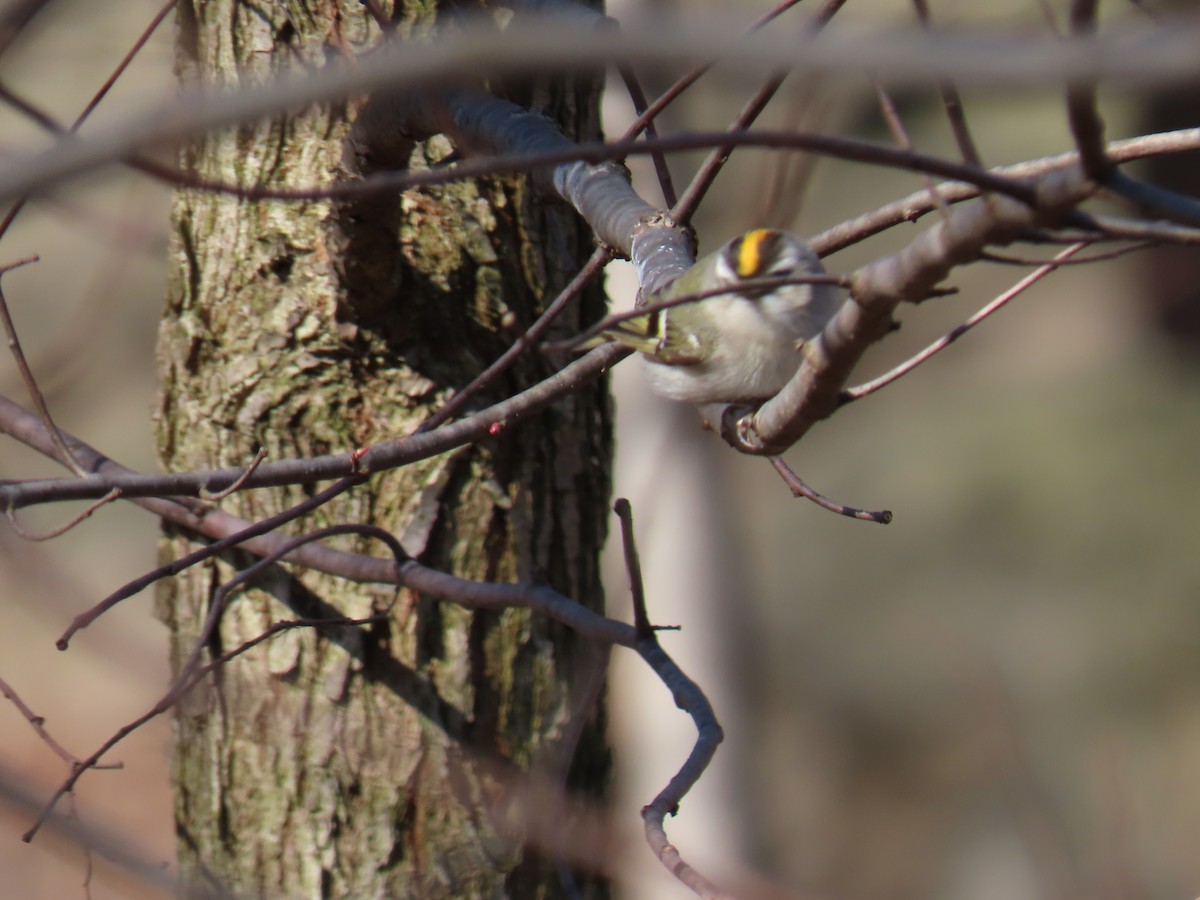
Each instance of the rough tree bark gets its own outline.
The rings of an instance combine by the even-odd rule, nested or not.
[[[553,864],[521,846],[493,811],[504,787],[488,760],[552,766],[580,681],[580,647],[566,630],[518,610],[479,615],[402,591],[386,625],[287,631],[232,663],[176,712],[173,766],[179,848],[185,877],[249,895],[290,896],[537,897],[562,893]],[[260,445],[276,458],[341,451],[409,432],[520,334],[591,249],[590,235],[569,210],[530,195],[521,179],[510,177],[354,202],[245,202],[197,190],[180,190],[173,211],[173,270],[160,340],[162,464],[176,470],[246,464]],[[601,604],[597,554],[606,529],[610,443],[608,399],[599,387],[477,446],[375,479],[288,528],[293,534],[337,522],[371,522],[393,531],[423,561],[473,579],[542,580],[594,607]],[[179,4],[178,65],[181,79],[232,88],[321,64],[329,54],[356,54],[381,38],[360,0],[250,4],[227,0]],[[300,188],[355,175],[344,141],[362,97],[212,134],[183,150],[183,163],[204,179]],[[391,591],[280,568],[231,602],[208,654],[234,649],[281,618],[338,614],[357,618],[389,607]],[[193,646],[215,590],[247,559],[227,556],[175,579],[160,595],[160,615],[170,628],[176,669]],[[598,136],[597,82],[525,85],[526,97],[581,139]],[[569,768],[573,787],[602,792],[609,765],[597,711]],[[255,521],[302,501],[314,487],[236,493],[220,503]],[[543,361],[530,357],[480,398],[491,401],[549,372]],[[401,6],[395,14],[402,35],[429,25],[436,3]],[[565,334],[600,316],[602,297],[593,290],[561,327]],[[450,152],[441,138],[416,147],[409,164],[424,167]],[[173,559],[192,546],[187,535],[167,534],[162,554]],[[347,541],[341,547],[380,554],[385,548]],[[583,879],[585,894],[603,895],[603,883]]]

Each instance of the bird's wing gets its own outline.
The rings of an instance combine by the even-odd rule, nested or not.
[[[609,341],[615,342],[642,353],[654,361],[669,365],[691,365],[705,361],[712,352],[707,342],[697,335],[688,333],[671,320],[670,310],[659,311],[631,318],[618,323],[594,338],[577,345],[576,350],[587,350]]]

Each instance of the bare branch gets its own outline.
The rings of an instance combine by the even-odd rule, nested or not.
[[[944,110],[961,157],[965,162],[983,168],[982,159],[972,138],[965,117],[965,113],[959,91],[951,80],[944,78],[938,80],[938,87],[942,100]],[[932,25],[927,0],[912,0],[920,26],[928,31]]]
[[[646,607],[644,585],[633,527],[631,503],[624,497],[614,500],[613,509],[618,517],[621,527],[623,556],[625,561],[633,607],[634,625],[639,638],[653,638],[654,632]]]
[[[61,461],[76,474],[83,474],[83,470],[68,448],[59,430],[52,417],[42,392],[29,366],[21,345],[2,287],[3,275],[15,269],[37,261],[38,257],[34,256],[0,267],[0,320],[6,333],[9,347],[31,400],[47,428]],[[6,511],[11,511],[11,507],[6,507]]]
[[[287,562],[363,583],[397,584],[473,609],[525,608],[535,610],[598,642],[634,647],[637,639],[634,627],[597,614],[544,585],[522,583],[512,584],[474,582],[428,568],[410,559],[401,569],[399,581],[390,560],[335,550],[318,544],[299,547],[286,556]],[[236,535],[237,545],[259,556],[278,552],[288,539],[275,533],[261,533],[247,539],[239,533],[258,526],[223,511],[204,507],[196,501],[177,501],[148,497],[132,500],[139,506],[183,528],[217,540]],[[42,424],[32,415],[0,397],[0,406],[22,441],[49,456],[51,446]],[[115,473],[130,472],[75,438],[70,438],[78,455],[89,461],[103,461],[104,467]]]
[[[715,147],[701,165],[679,202],[672,206],[671,215],[677,221],[685,224],[689,222],[718,175],[728,161],[736,144],[722,144]],[[759,89],[743,106],[727,130],[732,134],[742,133],[753,124],[779,89],[788,73],[784,70],[770,75]],[[816,35],[842,7],[847,0],[827,0],[822,8],[806,25],[805,34]]]
[[[54,539],[61,536],[92,516],[98,509],[119,499],[122,495],[118,489],[114,489],[103,497],[90,504],[87,508],[63,525],[46,532],[34,533],[26,531],[17,520],[15,511],[9,508],[4,509],[5,515],[14,531],[22,539],[33,542],[41,542]],[[57,434],[57,431],[51,433]]]
[[[520,355],[534,347],[553,321],[570,302],[575,299],[591,280],[599,275],[611,257],[611,253],[607,248],[597,248],[584,266],[530,327],[524,332],[510,348],[448,401],[444,406],[420,426],[417,433],[431,431],[451,419],[478,391],[491,382],[510,366]]]
[[[711,69],[714,63],[708,62],[697,67],[678,79],[648,107],[640,113],[636,120],[629,126],[621,139],[628,140],[636,137],[648,129],[649,125],[659,113]],[[778,5],[754,21],[744,32],[748,34],[757,31],[793,6],[798,4],[801,0],[783,0]],[[668,201],[668,205],[674,205],[674,201]]]
[[[102,826],[88,827],[72,814],[50,814],[46,823],[51,832],[72,846],[81,846],[100,855],[144,883],[159,889],[170,895],[192,897],[162,863],[145,859],[132,849],[135,845],[129,840],[123,840],[117,835],[114,823],[105,821]],[[35,797],[27,773],[10,771],[0,766],[0,801],[14,809],[31,814],[41,807],[42,801]]]
[[[664,153],[660,150],[654,150],[650,154],[666,207],[673,207],[677,202],[677,195],[669,166]],[[649,106],[645,92],[632,66],[622,65],[618,70],[634,108],[635,112],[639,118],[646,113]],[[644,132],[651,140],[659,138],[657,128],[652,119],[647,119],[644,126]]]
[[[676,813],[680,802],[706,769],[724,735],[709,702],[701,689],[682,672],[659,645],[646,606],[639,559],[633,528],[631,507],[627,499],[619,498],[613,505],[621,524],[623,547],[634,607],[635,631],[638,636],[637,651],[671,691],[677,706],[692,717],[698,731],[697,741],[683,766],[652,802],[642,809],[642,815],[648,842],[663,865],[677,878],[701,897],[714,898],[726,896],[681,857],[676,848],[668,842],[664,827],[665,815]]]
[[[872,79],[881,110],[887,125],[898,145],[907,150],[915,149],[912,142],[895,106],[891,96],[884,85],[876,79]],[[923,173],[921,179],[925,185],[932,207],[944,212],[948,209],[948,205],[941,195],[933,180],[927,173]]]
[[[631,351],[606,345],[595,349],[538,384],[477,413],[428,431],[381,443],[362,451],[346,451],[333,455],[265,463],[244,480],[244,487],[250,488],[314,482],[350,476],[362,476],[408,464],[480,440],[498,428],[508,427],[588,384]],[[160,496],[199,496],[200,490],[222,490],[246,474],[242,468],[232,468],[165,475],[136,473],[114,465],[99,454],[84,467],[95,474],[73,478],[0,483],[0,504],[16,509],[36,503],[78,499],[95,499],[118,487],[126,498]],[[16,403],[0,396],[0,433],[6,433],[56,459],[56,450],[40,444],[44,434]]]
[[[1104,125],[1096,105],[1096,81],[1092,79],[1077,79],[1070,83],[1067,90],[1067,106],[1068,122],[1080,154],[1080,163],[1085,174],[1095,181],[1103,181],[1110,165],[1104,150]],[[1070,14],[1070,29],[1073,37],[1087,39],[1096,34],[1096,17],[1098,0],[1072,0]]]
[[[847,506],[826,498],[806,484],[787,464],[781,456],[770,456],[769,460],[788,486],[794,496],[808,499],[824,509],[845,516],[879,524],[890,524],[893,518],[892,510],[871,511]]]
[[[889,331],[892,310],[901,302],[921,302],[954,267],[975,259],[988,244],[1008,244],[1025,227],[1060,223],[1095,187],[1076,169],[1044,175],[1038,182],[1039,203],[1032,207],[1000,196],[959,207],[919,236],[902,251],[874,262],[855,273],[853,294],[818,338],[805,344],[805,362],[789,384],[754,414],[731,406],[721,418],[720,433],[734,446],[744,452],[775,455],[793,444],[818,421],[836,410],[841,387],[866,349]]]
[[[1047,275],[1055,271],[1086,246],[1086,243],[1077,243],[1057,254],[1052,261],[1041,266],[994,299],[969,318],[920,352],[881,376],[861,385],[843,391],[841,397],[844,404],[860,399],[877,391],[899,379],[947,347]]]
[[[246,468],[242,476],[221,491],[213,492],[202,488],[198,493],[198,498],[207,502],[215,502],[225,498],[240,490],[248,479],[267,457],[268,453],[265,447],[260,447],[251,462]]]
[[[321,507],[337,496],[359,483],[363,479],[350,477],[342,480],[300,503],[264,520],[251,524],[235,533],[224,537],[155,569],[128,583],[76,617],[56,642],[58,650],[66,650],[72,637],[124,599],[131,597],[163,578],[175,575],[228,549],[245,543],[251,539],[268,533]]]
[[[180,141],[206,131],[308,103],[329,101],[382,88],[406,92],[446,83],[465,72],[521,73],[536,60],[540,72],[616,63],[688,64],[698,59],[722,58],[751,74],[786,69],[824,73],[853,72],[868,64],[892,78],[960,77],[1014,86],[1077,78],[1115,79],[1127,86],[1160,84],[1195,75],[1197,27],[1175,22],[1174,27],[1125,31],[1065,42],[1033,40],[1026,36],[984,40],[974,36],[908,34],[889,29],[886,34],[823,35],[818,39],[758,32],[731,43],[728,29],[710,20],[699,22],[683,19],[612,32],[583,31],[552,22],[527,22],[508,29],[500,42],[492,29],[468,28],[436,44],[395,43],[351,62],[330,62],[320,73],[281,78],[266,85],[240,88],[236,93],[201,92],[170,100],[98,131],[87,140],[60,142],[46,151],[12,161],[0,175],[0,200],[40,191],[101,165],[126,159],[146,148]]]
[[[696,741],[686,761],[666,786],[642,812],[647,841],[664,867],[699,896],[706,898],[721,898],[726,896],[680,856],[679,852],[667,839],[664,824],[666,816],[676,813],[682,800],[706,770],[724,736],[711,705],[701,688],[684,674],[660,646],[655,636],[638,641],[636,650],[670,690],[677,706],[691,716],[698,732]]]
[[[820,255],[826,256],[899,224],[916,221],[939,205],[931,202],[925,191],[920,191],[830,228],[813,237],[810,242]],[[1115,162],[1128,162],[1149,157],[1200,149],[1200,128],[1190,128],[1111,142],[1107,148],[1107,155]],[[989,170],[991,174],[1018,179],[1029,179],[1079,164],[1079,151],[1065,153]],[[937,195],[947,203],[956,203],[979,196],[979,188],[961,183],[947,182],[937,185]]]
[[[1193,198],[1131,177],[1114,169],[1110,169],[1104,179],[1103,185],[1105,189],[1137,205],[1150,214],[1193,227],[1200,227],[1200,202]]]
[[[0,677],[0,693],[18,709],[41,739],[57,755],[72,768],[80,766],[80,759],[64,748],[48,731],[45,727],[45,719],[34,712],[4,679]],[[124,767],[120,762],[96,767],[108,769],[120,769]]]

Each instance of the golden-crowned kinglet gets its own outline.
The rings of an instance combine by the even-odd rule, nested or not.
[[[600,340],[611,340],[641,352],[650,389],[667,398],[697,404],[760,401],[775,395],[794,375],[802,361],[801,346],[820,332],[841,304],[837,287],[830,284],[797,284],[742,290],[736,287],[745,280],[824,275],[825,271],[813,249],[799,237],[782,231],[759,229],[746,232],[696,263],[650,302],[728,287],[730,292],[635,317],[604,331]]]

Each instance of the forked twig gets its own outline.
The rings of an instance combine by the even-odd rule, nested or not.
[[[44,743],[51,748],[53,752],[71,767],[78,767],[81,763],[80,759],[65,748],[51,735],[45,727],[45,719],[34,712],[11,686],[4,679],[0,677],[0,693],[18,709]],[[114,763],[94,767],[105,769],[123,769],[123,763]]]
[[[736,144],[726,143],[712,148],[682,196],[671,208],[671,215],[676,222],[685,224],[689,222],[730,157]],[[787,75],[786,70],[769,76],[756,92],[745,104],[727,130],[730,135],[742,134],[756,121],[779,89]],[[846,0],[826,0],[824,5],[806,26],[806,33],[811,35],[819,32],[846,2]]]
[[[1033,285],[1062,266],[1073,256],[1089,244],[1080,241],[1057,254],[1052,261],[1045,263],[980,309],[976,313],[921,351],[888,372],[868,382],[844,390],[840,396],[840,403],[844,405],[869,395],[896,381],[947,347]]]
[[[653,151],[650,155],[666,207],[673,207],[677,201],[677,195],[665,154],[661,151]],[[648,104],[646,95],[633,67],[628,65],[620,65],[618,70],[634,108],[635,113],[640,117],[647,112]],[[657,138],[657,128],[652,118],[644,122],[644,133],[652,140]]]
[[[663,826],[666,816],[675,814],[681,801],[706,770],[723,738],[723,733],[710,703],[698,685],[684,674],[660,646],[646,610],[645,597],[633,528],[631,505],[621,497],[613,505],[622,527],[622,538],[638,636],[636,650],[671,691],[677,706],[691,716],[699,733],[688,758],[668,784],[641,812],[648,843],[660,861],[675,877],[699,896],[713,900],[728,897],[683,858],[668,840]]]
[[[595,250],[587,262],[538,318],[505,352],[417,428],[416,433],[428,432],[447,422],[466,405],[468,401],[510,367],[518,356],[536,345],[538,340],[567,305],[576,298],[591,280],[598,275],[612,257],[612,252],[601,246]]]
[[[58,650],[66,650],[72,637],[121,601],[134,595],[160,579],[177,574],[212,557],[225,550],[267,533],[318,508],[363,480],[363,476],[352,476],[343,479],[302,502],[269,518],[252,524],[236,533],[215,541],[169,563],[159,567],[128,583],[76,617],[56,642]]]
[[[79,778],[118,743],[147,722],[168,710],[200,683],[207,674],[239,655],[286,628],[274,626],[232,651],[205,665],[198,664],[200,657],[220,619],[230,592],[255,578],[263,570],[304,545],[336,535],[352,533],[379,539],[391,551],[397,569],[407,558],[397,539],[384,529],[369,525],[345,524],[327,527],[287,541],[273,553],[264,557],[221,586],[214,595],[205,624],[179,674],[162,698],[149,710],[113,734],[92,754],[78,763],[48,801],[35,822],[22,836],[22,840],[30,843],[61,797],[72,790]],[[360,620],[341,618],[330,620],[319,620],[319,624],[358,625],[378,621],[379,613]],[[308,619],[299,624],[308,625]],[[290,623],[287,628],[299,626]]]

